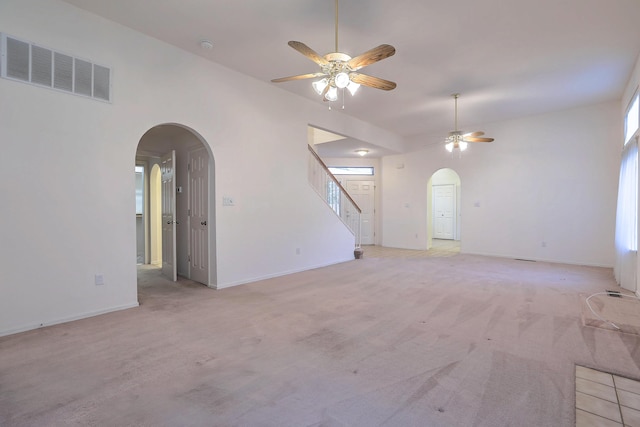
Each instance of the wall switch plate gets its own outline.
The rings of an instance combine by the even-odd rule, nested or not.
[[[103,275],[99,274],[96,274],[95,277],[95,285],[103,285],[105,284]]]
[[[223,196],[223,206],[234,206],[234,200],[232,197],[228,196]]]

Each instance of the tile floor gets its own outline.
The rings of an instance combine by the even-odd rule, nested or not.
[[[576,365],[576,427],[596,427],[621,426],[640,427],[640,382],[600,371]]]

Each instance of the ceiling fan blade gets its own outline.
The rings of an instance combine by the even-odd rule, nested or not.
[[[350,75],[350,80],[356,83],[366,86],[378,89],[387,90],[392,90],[396,88],[396,83],[391,81],[385,80],[380,78],[352,72]]]
[[[313,61],[317,64],[321,66],[326,65],[330,62],[327,60],[305,44],[301,42],[295,41],[289,41],[287,44],[305,56]]]
[[[299,80],[313,78],[318,77],[327,76],[326,74],[319,72],[317,73],[313,73],[298,75],[280,78],[274,79],[270,81],[276,83],[295,80]]]
[[[392,46],[387,44],[383,44],[351,59],[348,62],[349,67],[354,71],[389,57],[395,54],[395,48]]]
[[[468,137],[478,137],[484,135],[484,132],[480,131],[475,131],[477,132],[473,132],[467,133],[463,135],[465,138]]]
[[[463,140],[467,142],[490,142],[494,141],[494,138],[478,137],[464,137]]]

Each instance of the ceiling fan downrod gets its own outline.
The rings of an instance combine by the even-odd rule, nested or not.
[[[338,0],[335,0],[335,52],[339,52],[338,47]]]
[[[455,105],[454,124],[454,129],[457,133],[458,129],[458,113],[457,102],[459,95],[459,93],[455,93],[452,95],[454,98]]]

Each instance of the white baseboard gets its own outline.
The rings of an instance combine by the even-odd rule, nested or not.
[[[138,307],[140,303],[136,302],[134,303],[117,306],[95,311],[80,313],[72,316],[43,321],[39,323],[32,323],[15,328],[4,330],[0,330],[0,337],[5,336],[49,326],[73,321],[121,310]]]
[[[241,285],[283,276],[315,269],[329,266],[346,262],[353,261],[354,257],[342,260],[338,260],[331,262],[310,266],[307,266],[299,269],[289,270],[272,274],[261,276],[239,281],[220,284],[218,284],[213,288],[218,290]]]

